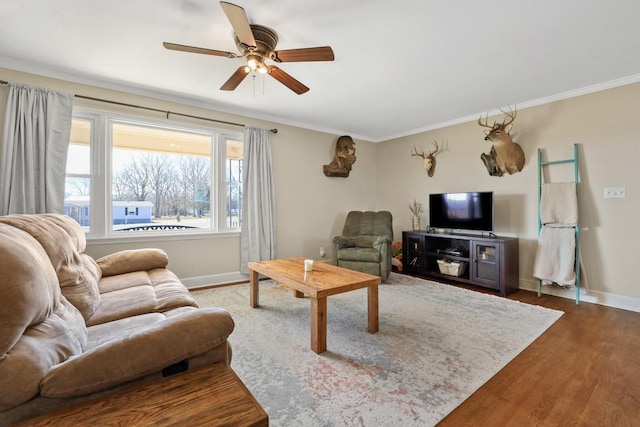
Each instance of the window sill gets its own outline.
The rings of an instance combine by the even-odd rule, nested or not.
[[[87,237],[87,245],[96,245],[122,243],[142,243],[147,242],[170,241],[210,239],[236,237],[240,237],[240,231],[214,232],[210,230],[205,232],[175,233],[156,233],[150,234],[136,233],[134,234],[130,233],[120,236],[98,237]]]

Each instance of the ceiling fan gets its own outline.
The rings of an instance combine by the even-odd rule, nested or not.
[[[278,63],[283,62],[334,61],[333,49],[329,46],[283,50],[275,50],[278,39],[274,31],[266,27],[249,23],[245,10],[241,7],[224,1],[219,2],[232,26],[235,34],[235,41],[240,53],[236,53],[165,42],[162,44],[166,49],[232,58],[246,58],[247,63],[236,70],[220,89],[230,91],[235,90],[249,73],[266,73],[299,95],[307,92],[309,88],[275,65],[266,65],[265,60],[271,60]]]

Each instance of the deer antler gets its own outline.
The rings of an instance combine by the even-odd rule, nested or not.
[[[478,120],[478,124],[483,127],[486,127],[491,129],[495,126],[492,125],[488,125],[488,112],[485,118],[485,122],[483,124],[482,121],[482,115]],[[495,125],[495,123],[493,124]]]
[[[501,124],[502,128],[510,125],[515,119],[517,115],[517,109],[511,110],[507,112],[502,109],[499,110],[508,117]],[[482,116],[478,120],[478,124],[483,127],[486,127],[492,129],[496,128],[497,123],[495,121],[492,125],[488,125],[488,113],[486,114],[484,123],[482,123]]]
[[[509,120],[505,119],[505,121],[503,121],[503,126],[505,127],[511,124],[515,119],[517,115],[517,109],[511,110],[511,108],[509,112],[505,112],[504,110],[500,109],[501,112],[507,116]]]
[[[426,157],[424,153],[424,150],[422,153],[418,153],[416,148],[414,145],[413,150],[411,156],[418,156],[424,158],[422,159],[426,159]]]
[[[440,151],[439,148],[438,142],[435,140],[432,141],[435,147],[436,148],[432,151],[430,151],[428,156],[432,156],[436,154]]]

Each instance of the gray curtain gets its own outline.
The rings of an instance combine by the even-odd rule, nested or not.
[[[253,261],[265,260],[275,258],[276,250],[276,226],[274,189],[271,159],[270,130],[246,127],[244,135],[244,160],[241,238],[241,273],[249,274],[247,263]]]
[[[64,195],[66,164],[72,117],[73,95],[19,84],[9,83],[2,145],[0,153],[0,215],[19,213],[44,213],[49,212],[64,213]]]

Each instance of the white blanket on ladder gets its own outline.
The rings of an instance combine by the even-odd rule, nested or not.
[[[540,233],[533,271],[533,275],[545,284],[556,283],[563,286],[575,285],[576,276],[575,271],[575,228],[571,226],[558,225],[557,224],[543,226]]]
[[[578,222],[578,207],[575,182],[542,184],[540,204],[540,218],[543,225],[540,233],[534,266],[533,275],[545,284],[556,283],[563,286],[575,285],[576,277],[575,271],[576,239],[575,228]]]
[[[540,210],[540,219],[542,224],[554,224],[575,225],[578,221],[578,206],[576,188],[576,182],[566,182],[564,183],[557,183],[543,184],[541,189]]]

